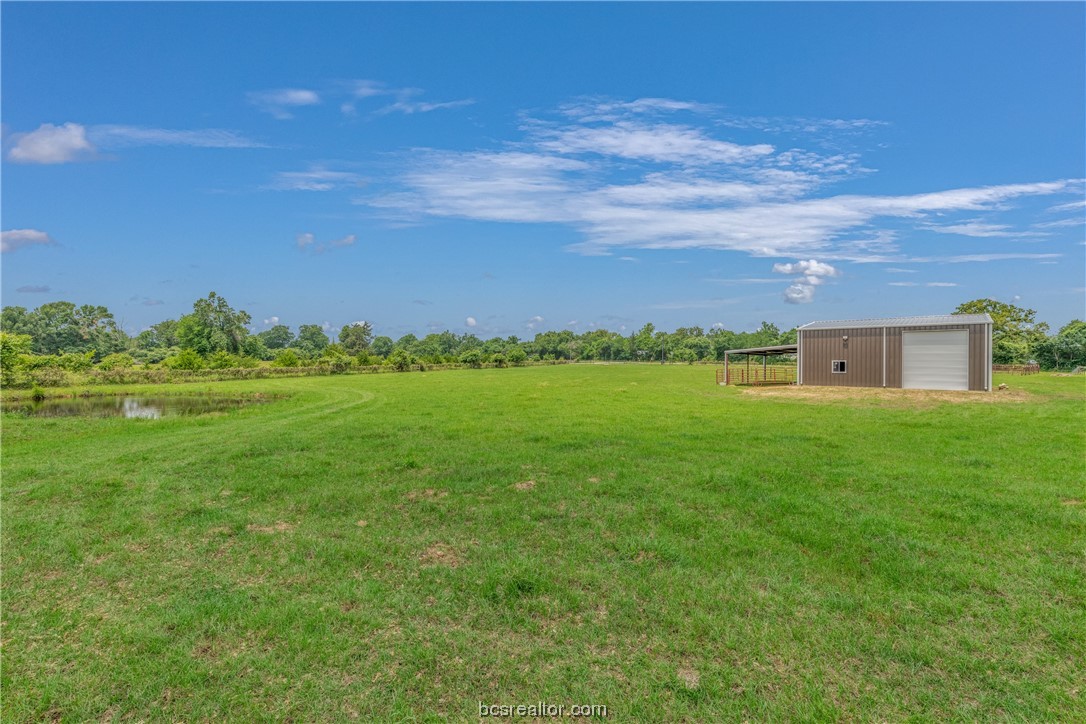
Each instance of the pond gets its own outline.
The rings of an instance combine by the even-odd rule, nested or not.
[[[202,396],[163,396],[157,397],[135,396],[105,396],[49,399],[38,401],[28,399],[3,403],[2,408],[4,412],[36,417],[120,417],[136,419],[158,419],[166,417],[199,415],[235,409],[248,405],[270,401],[258,398],[236,398],[206,395]]]

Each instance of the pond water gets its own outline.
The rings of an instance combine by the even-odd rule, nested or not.
[[[99,396],[91,397],[46,399],[41,401],[25,400],[3,403],[2,408],[5,413],[21,414],[34,417],[120,417],[138,419],[157,419],[165,417],[198,415],[234,409],[267,401],[263,399],[222,397],[216,396],[169,396],[155,397],[133,396]]]

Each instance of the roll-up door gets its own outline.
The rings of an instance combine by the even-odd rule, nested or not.
[[[968,360],[969,336],[966,330],[946,331],[903,331],[903,387],[917,389],[952,390],[968,390]]]

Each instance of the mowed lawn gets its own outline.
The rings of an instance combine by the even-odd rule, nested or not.
[[[946,401],[905,393],[819,398],[717,387],[711,366],[569,366],[268,380],[190,386],[197,391],[284,394],[287,399],[211,416],[157,420],[4,418],[2,478],[3,605],[3,720],[343,719],[419,721],[478,718],[478,704],[599,704],[617,720],[1086,719],[1086,405],[1083,377],[996,377],[1013,388],[997,401]]]

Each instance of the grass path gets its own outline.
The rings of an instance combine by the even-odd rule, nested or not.
[[[195,389],[291,395],[288,399],[213,416],[149,421],[3,418],[3,719],[372,719],[417,721],[477,718],[477,703],[607,704],[612,718],[653,720],[987,718],[1086,719],[1086,622],[1084,389],[1081,378],[996,377],[1029,394],[1018,402],[919,402],[910,397],[817,399],[716,387],[711,367],[576,366],[196,384]]]

